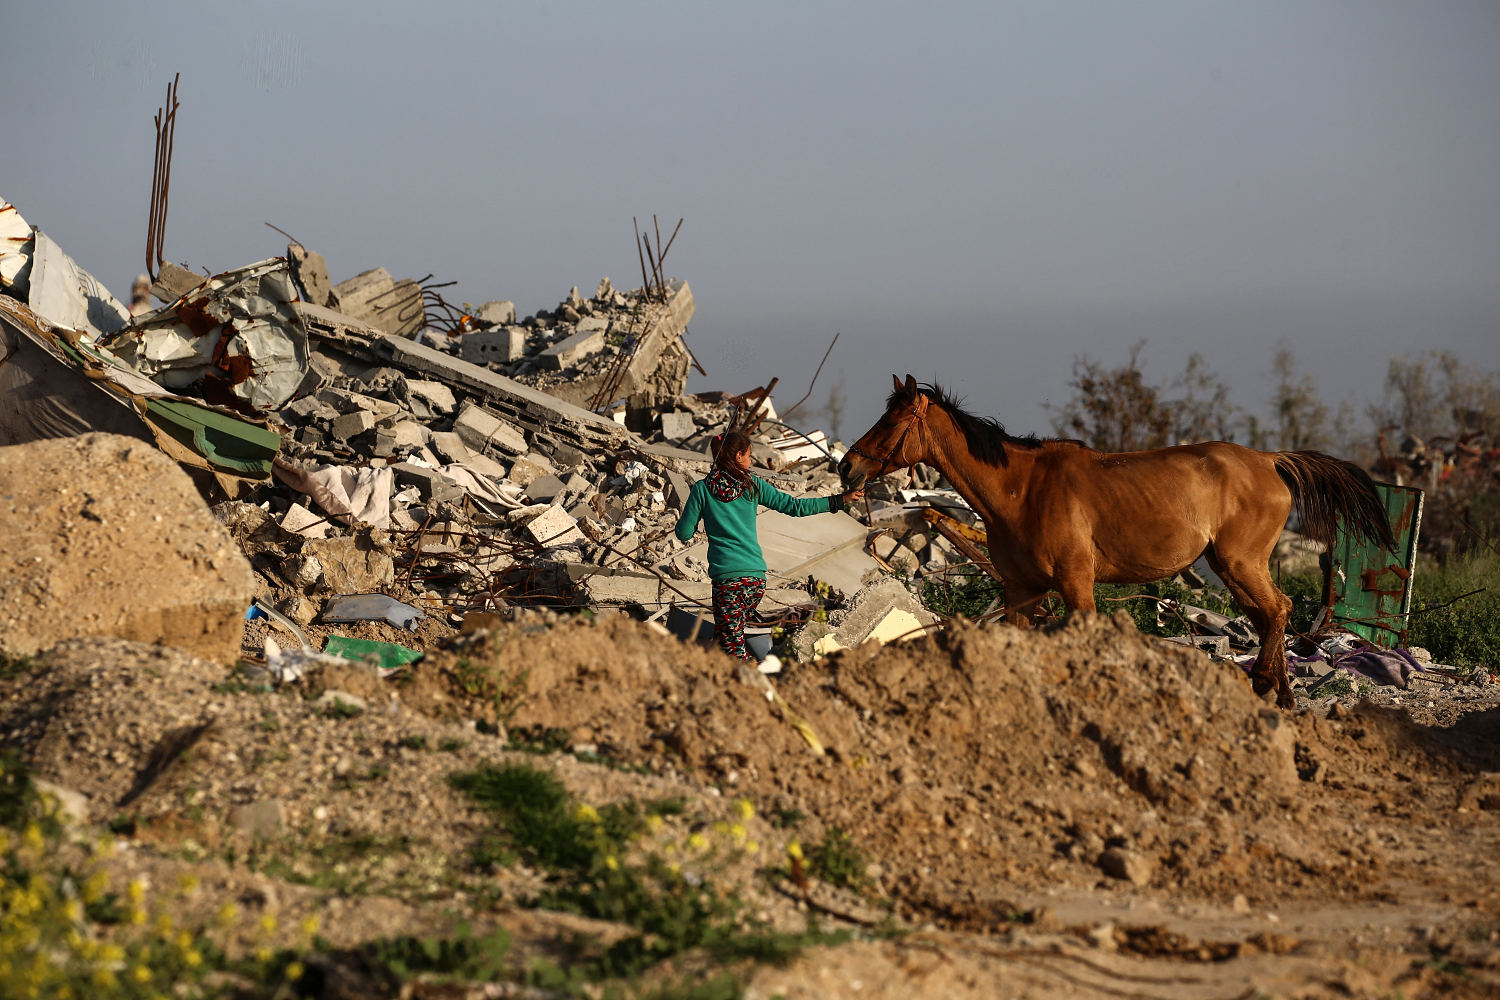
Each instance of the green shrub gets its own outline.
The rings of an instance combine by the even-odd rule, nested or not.
[[[1465,671],[1500,669],[1500,558],[1490,553],[1453,558],[1442,564],[1425,556],[1420,557],[1413,578],[1413,601],[1407,636],[1408,644],[1427,648],[1437,662],[1458,667]]]

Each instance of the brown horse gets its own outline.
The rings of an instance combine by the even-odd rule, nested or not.
[[[1221,441],[1135,452],[1102,453],[1075,441],[1012,437],[994,420],[971,415],[936,385],[920,385],[908,374],[904,385],[897,378],[884,415],[850,450],[838,467],[846,489],[919,462],[937,468],[984,520],[994,575],[1003,583],[1008,621],[1024,626],[1049,591],[1058,591],[1069,610],[1093,611],[1095,582],[1139,583],[1170,577],[1204,555],[1253,623],[1262,644],[1252,671],[1254,691],[1262,695],[1274,688],[1281,708],[1294,706],[1283,645],[1291,602],[1271,581],[1268,560],[1294,505],[1309,536],[1331,545],[1340,517],[1357,533],[1388,548],[1395,548],[1389,522],[1369,475],[1351,463],[1312,451],[1268,453]]]

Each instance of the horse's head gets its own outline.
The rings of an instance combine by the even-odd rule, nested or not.
[[[853,445],[839,465],[839,472],[846,490],[862,487],[867,479],[908,467],[925,459],[927,439],[923,426],[931,401],[909,373],[904,384],[893,374],[894,389],[888,400],[886,411],[879,421]]]

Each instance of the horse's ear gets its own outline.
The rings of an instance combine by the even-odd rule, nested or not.
[[[912,374],[907,374],[905,384],[905,391],[914,396],[918,394],[918,385]]]
[[[903,386],[899,378],[894,373],[892,374],[894,391],[899,392],[902,390]]]

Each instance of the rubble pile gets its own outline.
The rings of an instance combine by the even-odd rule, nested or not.
[[[767,391],[685,393],[692,356],[683,339],[695,305],[685,280],[621,291],[606,276],[587,299],[575,288],[555,307],[518,320],[513,302],[490,301],[445,324],[429,309],[423,286],[376,267],[335,285],[322,256],[294,242],[285,256],[210,276],[164,262],[150,286],[161,307],[101,308],[102,285],[69,279],[75,301],[38,277],[37,246],[67,265],[65,274],[88,276],[7,205],[7,254],[0,275],[0,329],[21,373],[45,371],[48,380],[0,424],[0,445],[105,428],[151,441],[188,468],[256,572],[256,606],[299,628],[321,620],[335,597],[386,594],[450,631],[477,613],[506,613],[518,605],[612,609],[652,619],[702,641],[711,592],[703,541],[679,543],[672,531],[691,484],[710,470],[709,439],[731,427],[752,431],[758,474],[793,496],[839,492],[833,446],[819,430],[805,435],[778,421]],[[883,493],[871,491],[873,531],[850,513],[798,521],[764,510],[758,527],[770,570],[762,624],[788,640],[780,649],[802,657],[918,631],[935,620],[887,571],[942,572],[963,556],[907,510],[916,495]],[[70,419],[46,421],[36,415],[55,403]]]

